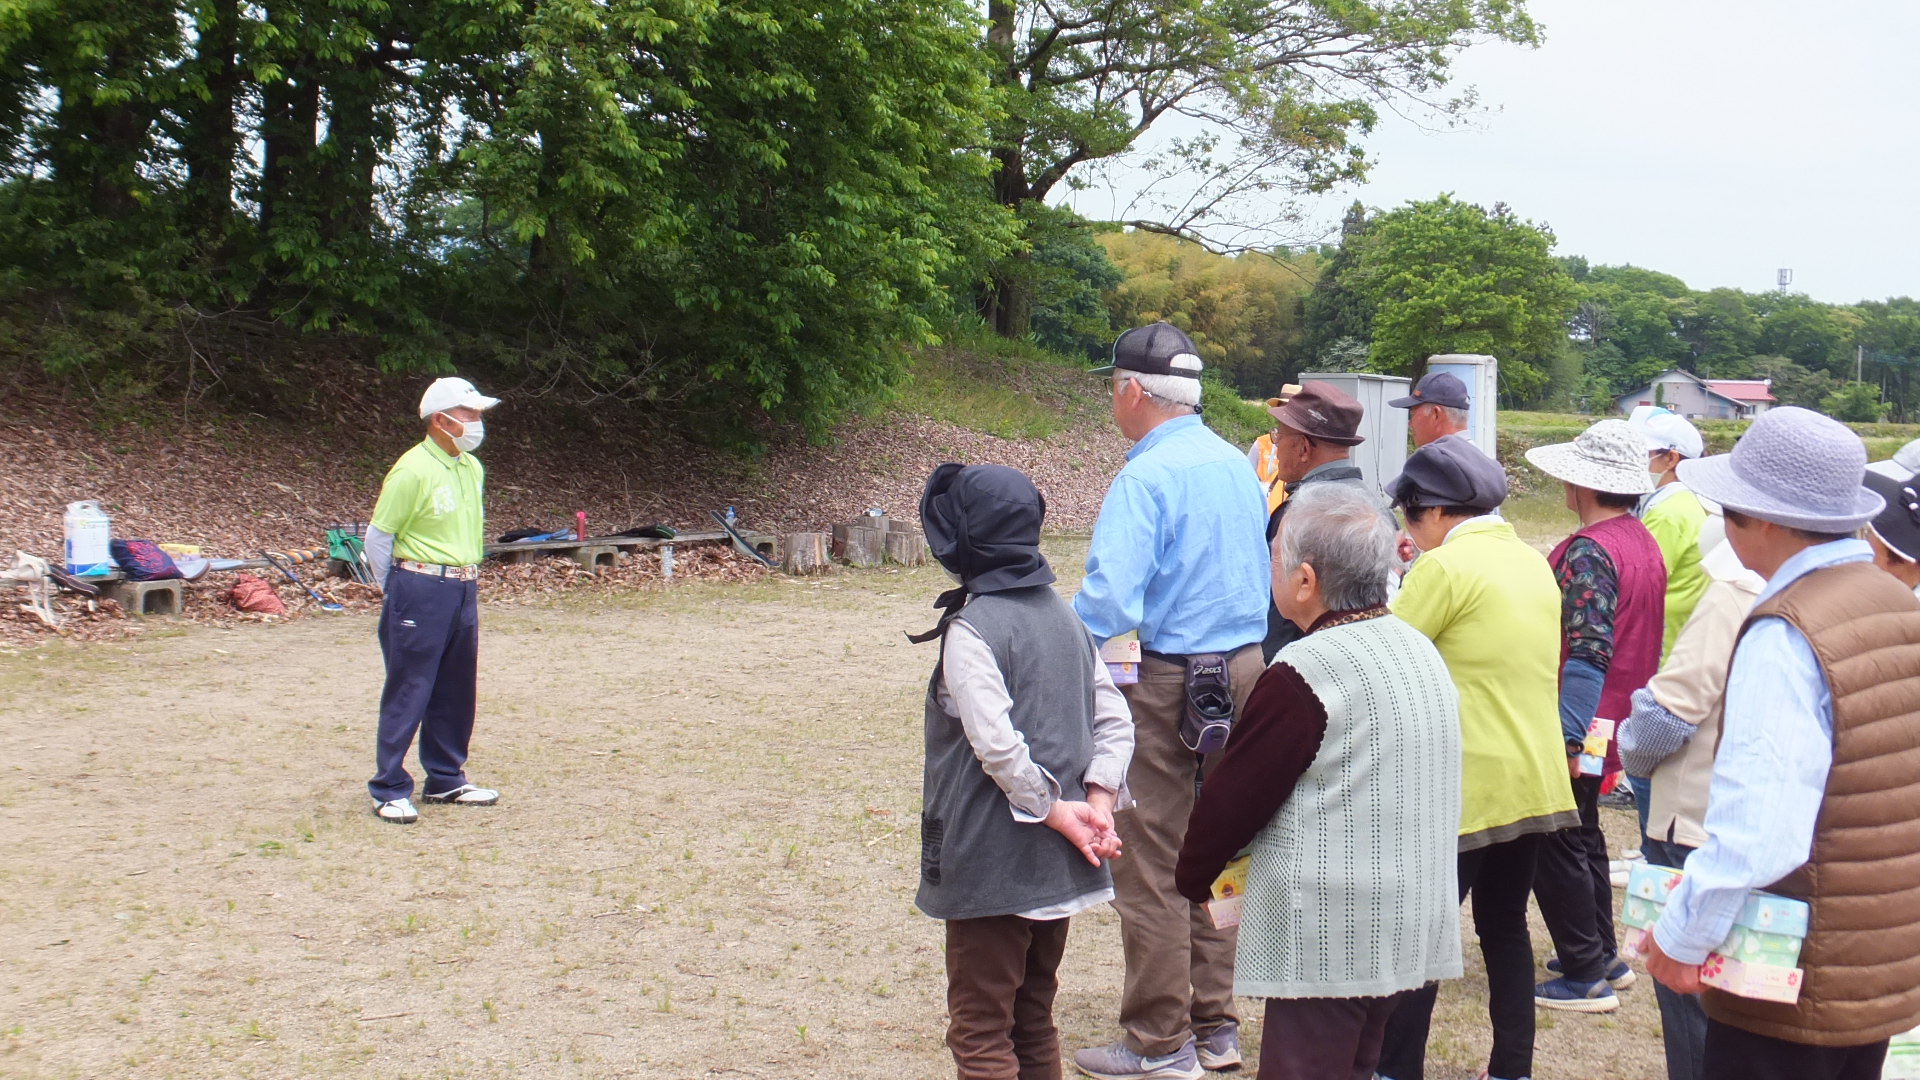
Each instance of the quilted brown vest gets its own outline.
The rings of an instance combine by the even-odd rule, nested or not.
[[[1920,1025],[1920,601],[1894,578],[1867,563],[1849,563],[1813,571],[1753,610],[1746,625],[1769,615],[1783,618],[1808,638],[1833,697],[1833,759],[1808,862],[1767,890],[1808,901],[1812,919],[1800,962],[1806,976],[1797,1004],[1766,1003],[1707,989],[1703,1002],[1710,1017],[1748,1031],[1800,1044],[1838,1047],[1869,1044]],[[1722,724],[1737,725],[1744,718],[1727,715]]]

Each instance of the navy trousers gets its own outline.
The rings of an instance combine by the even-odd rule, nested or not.
[[[1682,994],[1655,981],[1654,989],[1660,1012],[1668,1080],[1703,1080],[1708,1021],[1699,995]],[[1695,849],[1684,845],[1643,836],[1642,850],[1650,864],[1678,869],[1684,868],[1685,857]]]
[[[1879,1080],[1890,1045],[1887,1039],[1860,1046],[1844,1047],[1809,1046],[1751,1033],[1711,1019],[1705,1036],[1705,1080]]]
[[[474,723],[476,704],[478,627],[476,582],[420,574],[397,568],[390,573],[377,631],[386,666],[386,680],[381,699],[375,773],[367,788],[378,803],[412,796],[414,784],[404,765],[408,749],[418,733],[420,759],[429,793],[444,793],[466,784],[464,766]]]

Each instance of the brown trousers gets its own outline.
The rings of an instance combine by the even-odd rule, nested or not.
[[[1379,1061],[1384,1030],[1400,996],[1356,998],[1267,999],[1257,1080],[1372,1080]]]
[[[1183,666],[1144,657],[1138,684],[1123,687],[1135,726],[1135,747],[1127,781],[1138,806],[1115,817],[1124,853],[1111,863],[1125,959],[1125,984],[1119,1018],[1127,1047],[1137,1053],[1156,1057],[1178,1051],[1188,1040],[1240,1019],[1232,1001],[1236,931],[1214,929],[1205,910],[1179,895],[1173,874],[1195,799],[1196,757],[1179,739],[1179,719],[1185,707]],[[1242,710],[1263,668],[1258,644],[1236,652],[1228,664],[1235,709]]]
[[[959,1080],[1062,1080],[1062,1059],[1052,1009],[1058,986],[1057,972],[1067,940],[1070,919],[1036,921],[1009,915],[946,922],[949,1022],[947,1039]]]

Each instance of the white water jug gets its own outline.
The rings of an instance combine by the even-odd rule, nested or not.
[[[102,575],[112,571],[114,564],[110,553],[111,521],[96,501],[89,500],[70,503],[64,516],[65,536],[65,560],[67,572],[78,576]]]

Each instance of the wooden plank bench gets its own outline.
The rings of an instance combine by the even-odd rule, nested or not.
[[[524,562],[543,557],[571,557],[585,568],[597,572],[602,568],[612,568],[620,554],[654,550],[667,546],[730,541],[725,531],[684,532],[671,539],[622,536],[604,536],[544,541],[487,544],[485,550],[489,557],[498,556],[509,562]],[[772,557],[775,537],[765,534],[746,534],[753,547]]]

